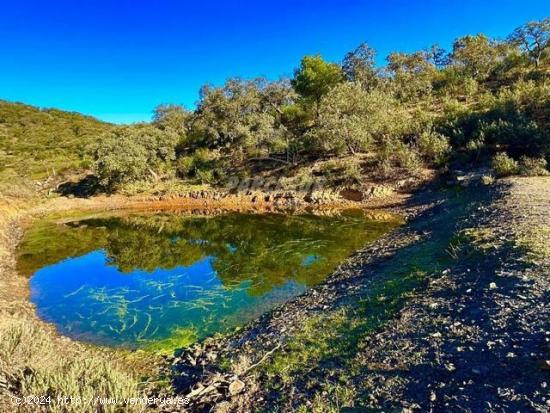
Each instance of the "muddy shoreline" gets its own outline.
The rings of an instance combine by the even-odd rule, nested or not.
[[[269,361],[269,355],[284,346],[285,338],[300,330],[304,321],[329,309],[334,309],[363,294],[376,282],[376,266],[390,259],[396,251],[423,236],[415,229],[411,229],[407,222],[423,219],[422,214],[434,214],[438,212],[432,209],[443,201],[431,195],[434,187],[429,187],[412,196],[402,197],[372,203],[365,209],[381,210],[388,213],[399,215],[405,219],[404,224],[374,242],[355,252],[343,262],[321,284],[311,288],[306,292],[264,314],[258,319],[240,328],[236,332],[208,338],[176,352],[175,357],[168,357],[162,374],[173,377],[173,383],[179,393],[191,401],[189,411],[208,411],[219,408],[223,409],[228,400],[246,400],[240,411],[245,411],[257,402],[263,402],[264,395],[244,395],[239,392],[233,394],[233,387],[244,384],[244,389],[256,389],[254,381],[247,381],[248,372],[253,372],[255,366]],[[223,359],[234,359],[247,359],[246,372],[222,371],[219,361]]]
[[[425,188],[412,196],[403,195],[364,202],[328,202],[317,210],[328,213],[353,207],[397,213],[406,218],[404,225],[355,253],[322,283],[231,334],[212,337],[179,351],[174,356],[148,361],[158,370],[145,385],[146,394],[166,394],[167,390],[156,385],[156,378],[170,380],[179,394],[190,399],[189,411],[293,411],[304,406],[312,409],[317,399],[328,406],[337,397],[325,384],[351,375],[338,354],[325,361],[316,360],[305,370],[299,370],[290,382],[281,380],[265,369],[277,359],[293,357],[296,342],[308,321],[355,307],[367,297],[379,281],[411,264],[421,267],[426,274],[414,288],[406,291],[395,313],[389,314],[378,327],[361,337],[361,349],[357,349],[344,361],[359,366],[344,385],[355,391],[353,398],[338,402],[353,408],[408,411],[489,410],[543,411],[550,403],[547,390],[548,370],[549,311],[548,253],[526,267],[524,249],[518,247],[531,225],[548,228],[549,178],[504,181],[491,187],[481,186],[453,189]],[[169,200],[104,197],[89,199],[53,199],[35,206],[19,205],[16,212],[3,222],[2,288],[11,293],[1,296],[1,310],[18,314],[52,333],[52,338],[77,351],[85,346],[58,335],[51,326],[39,320],[27,298],[27,279],[15,274],[15,247],[25,221],[54,212],[77,210],[91,211],[145,209],[157,210],[172,209],[217,213],[229,210],[264,212],[307,211],[311,204],[291,202],[283,208],[255,201],[248,194],[247,199],[229,197],[214,201],[203,198]],[[550,244],[543,233],[540,247],[544,253]],[[425,265],[422,261],[438,260],[445,256],[437,266]],[[348,340],[344,331],[340,341]]]
[[[533,266],[523,264],[524,252],[518,248],[518,229],[512,223],[536,213],[537,225],[549,223],[545,207],[550,206],[548,187],[542,195],[536,193],[536,185],[548,186],[549,179],[537,181],[504,181],[492,187],[481,186],[449,191],[421,191],[398,208],[408,216],[407,224],[352,255],[322,284],[266,314],[243,329],[228,336],[211,338],[183,350],[175,357],[167,360],[173,367],[165,374],[172,376],[177,389],[192,401],[188,411],[294,411],[305,406],[309,409],[330,406],[338,396],[326,384],[340,381],[354,371],[344,384],[355,395],[346,401],[350,408],[413,411],[480,411],[546,411],[550,403],[548,389],[548,322],[550,311],[547,298],[550,291],[547,275],[548,257]],[[304,354],[296,343],[309,320],[336,313],[345,308],[356,308],[383,274],[400,271],[399,267],[418,261],[439,248],[428,260],[442,259],[439,266],[423,266],[430,271],[415,288],[406,293],[402,306],[381,325],[362,337],[360,347],[341,359],[329,349],[329,359],[316,359],[282,381],[270,366],[278,358],[284,362]],[[510,201],[519,189],[529,194],[518,205]],[[319,335],[332,324],[321,324]],[[530,204],[536,194],[535,209]],[[347,340],[345,331],[339,340]]]
[[[237,195],[214,193],[203,192],[181,198],[106,196],[95,197],[87,199],[79,198],[62,198],[22,200],[0,199],[1,212],[0,225],[2,234],[0,260],[0,314],[6,314],[6,319],[13,317],[20,319],[44,332],[54,342],[66,347],[69,352],[79,353],[85,349],[101,357],[120,358],[124,366],[127,351],[108,350],[76,342],[59,334],[53,326],[43,321],[36,315],[35,308],[29,300],[28,278],[16,273],[16,258],[17,246],[21,239],[25,228],[36,219],[52,214],[70,214],[75,211],[86,214],[121,212],[134,210],[155,212],[169,210],[175,210],[190,214],[197,213],[210,215],[228,212],[281,213],[297,213],[314,212],[320,214],[336,214],[340,211],[352,208],[361,208],[367,210],[369,214],[387,214],[383,209],[386,204],[392,209],[392,215],[400,211],[398,206],[407,195],[395,195],[391,197],[375,198],[360,203],[343,199],[332,198],[316,203],[305,201],[303,195],[289,194],[274,197],[272,193],[263,195],[260,200],[259,193],[253,193]],[[155,357],[138,360],[131,357],[134,364],[130,369],[153,376],[160,364],[165,368],[164,361]],[[147,393],[156,394],[159,390],[153,386]],[[151,362],[150,366],[145,365],[147,361]],[[4,404],[10,402],[3,399]]]

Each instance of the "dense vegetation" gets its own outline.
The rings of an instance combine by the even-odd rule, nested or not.
[[[101,186],[109,191],[129,186],[140,189],[163,182],[180,183],[225,184],[230,176],[282,177],[283,186],[325,177],[331,185],[359,185],[366,179],[385,179],[419,175],[424,168],[467,169],[473,167],[491,167],[495,175],[545,173],[550,154],[550,18],[520,26],[505,40],[491,39],[482,34],[469,35],[456,39],[450,52],[437,46],[411,53],[395,52],[390,54],[384,67],[375,66],[375,51],[365,43],[345,55],[341,63],[326,62],[321,56],[304,56],[291,79],[270,80],[232,78],[220,87],[203,86],[195,111],[190,111],[178,105],[162,105],[156,108],[153,123],[114,127],[82,116],[55,111],[37,111],[25,106],[2,103],[0,107],[1,159],[10,169],[33,176],[64,167],[87,167],[90,158]]]
[[[17,103],[12,103],[0,100],[0,182],[7,183],[14,183],[14,178],[21,177],[27,177],[36,180],[42,180],[66,170],[80,170],[91,167],[92,163],[91,152],[91,146],[104,133],[114,126],[80,114],[51,109],[40,110],[31,106]]]

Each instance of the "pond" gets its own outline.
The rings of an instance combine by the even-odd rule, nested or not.
[[[322,281],[352,252],[379,237],[400,223],[396,218],[385,215],[376,218],[361,211],[349,211],[333,216],[230,213],[212,216],[205,216],[174,212],[135,212],[73,218],[49,217],[36,222],[27,230],[19,249],[18,271],[30,277],[30,295],[40,317],[56,326],[60,333],[79,340],[102,345],[159,350],[181,347],[215,333],[228,331],[246,323]]]

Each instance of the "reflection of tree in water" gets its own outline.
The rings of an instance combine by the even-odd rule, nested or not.
[[[180,266],[188,266],[208,256],[214,257],[213,264],[219,278],[226,288],[236,287],[249,280],[248,292],[252,295],[260,295],[291,280],[308,286],[320,282],[337,264],[354,250],[387,230],[390,224],[386,221],[373,221],[355,216],[334,217],[233,214],[206,217],[179,216],[171,214],[148,215],[89,219],[73,226],[60,226],[48,238],[42,230],[40,239],[52,248],[56,245],[66,247],[60,238],[70,238],[72,243],[78,243],[80,254],[99,248],[104,248],[111,264],[123,272],[138,270],[150,272],[158,268],[171,269]],[[61,259],[62,251],[50,251],[49,257]]]

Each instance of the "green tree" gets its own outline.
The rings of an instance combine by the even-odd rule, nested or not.
[[[497,44],[482,34],[479,34],[474,36],[470,35],[462,37],[456,40],[453,45],[453,50],[451,56],[451,60],[454,65],[459,68],[467,75],[479,80],[486,79],[490,72],[496,67],[498,53]]]
[[[392,97],[380,90],[366,91],[357,83],[344,83],[335,87],[322,99],[319,111],[319,118],[315,127],[308,132],[307,136],[311,138],[322,151],[336,154],[351,153],[367,150],[377,143],[392,135],[398,122],[395,123],[397,104]]]
[[[319,54],[314,56],[306,56],[301,60],[300,67],[295,70],[294,78],[292,79],[291,83],[295,90],[299,94],[304,98],[312,101],[318,105],[321,99],[328,91],[339,83],[343,81],[344,77],[341,68],[337,64],[325,62]]]
[[[161,104],[155,108],[153,116],[153,124],[158,128],[162,130],[171,130],[175,132],[180,136],[185,137],[187,130],[187,124],[190,116],[190,112],[180,105],[172,104]]]
[[[159,179],[162,174],[172,173],[172,163],[175,159],[175,148],[178,138],[176,134],[163,131],[148,125],[138,125],[140,126],[125,127],[110,132],[101,137],[94,153],[95,161],[95,170],[102,184],[110,188],[114,188],[124,183],[148,178]]]
[[[351,82],[357,82],[367,89],[371,89],[377,85],[377,72],[374,61],[376,54],[375,50],[365,43],[361,43],[356,49],[346,54],[342,63],[342,70],[346,79]]]
[[[280,112],[276,109],[285,102],[292,100],[292,93],[280,85],[271,84],[262,79],[247,81],[239,79],[229,79],[222,88],[204,87],[201,91],[201,98],[196,112],[193,117],[191,128],[192,138],[197,145],[212,148],[219,148],[226,153],[241,156],[241,160],[248,156],[266,156],[273,147],[285,141],[285,130],[280,121]]]
[[[540,21],[532,21],[515,29],[513,33],[509,36],[509,40],[520,47],[529,57],[535,64],[536,67],[539,67],[542,58],[550,52],[550,18],[546,18]]]
[[[432,82],[437,71],[435,66],[431,63],[429,54],[424,51],[409,53],[411,54],[398,52],[392,53],[387,58],[388,63],[386,70],[388,71],[393,82],[393,87],[395,95],[402,100],[415,100],[429,95],[432,89]]]
[[[446,50],[441,47],[437,44],[433,44],[426,52],[429,60],[437,69],[442,69],[446,67],[449,63],[449,56]]]

